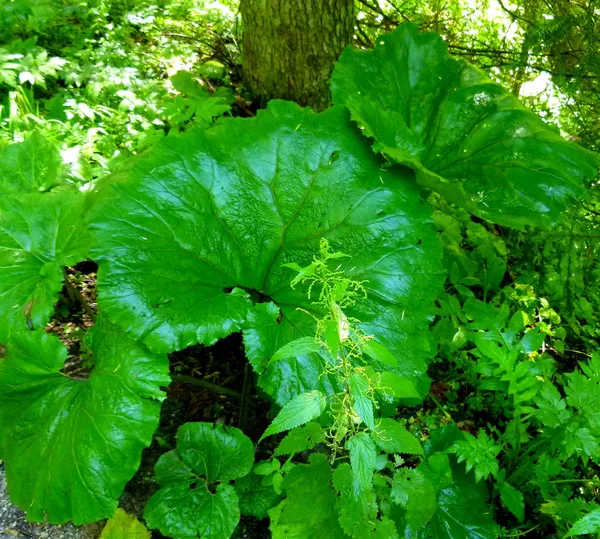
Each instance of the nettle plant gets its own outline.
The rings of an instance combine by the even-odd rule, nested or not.
[[[175,538],[228,539],[242,514],[270,518],[273,538],[350,537],[496,537],[498,533],[481,467],[470,473],[469,440],[456,429],[438,429],[422,444],[396,416],[399,405],[418,405],[429,391],[428,365],[433,357],[429,326],[445,275],[440,242],[433,223],[433,209],[421,197],[422,186],[486,220],[506,226],[551,225],[597,172],[598,158],[566,140],[473,66],[449,56],[441,38],[406,24],[380,40],[374,51],[345,50],[331,79],[334,106],[320,114],[288,102],[273,101],[253,119],[223,119],[218,125],[167,138],[86,194],[54,182],[53,168],[37,158],[36,145],[8,147],[0,203],[0,458],[4,459],[11,498],[35,521],[86,523],[112,517],[125,485],[139,467],[141,451],[151,443],[169,379],[168,353],[197,344],[210,345],[234,332],[241,332],[247,357],[262,389],[281,410],[261,439],[289,431],[267,461],[254,463],[255,444],[237,428],[201,423],[184,424],[178,432],[176,448],[161,457],[155,469],[159,488],[144,510],[147,525]],[[68,352],[59,339],[45,331],[68,267],[89,258],[98,262],[98,317],[81,345],[94,364],[87,380],[61,372]],[[540,399],[557,399],[548,385]],[[482,348],[485,337],[472,340]]]

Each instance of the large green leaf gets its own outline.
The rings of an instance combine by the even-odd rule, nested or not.
[[[392,498],[394,502],[406,508],[406,522],[410,530],[417,530],[423,527],[431,518],[435,514],[438,507],[436,497],[436,493],[429,479],[424,476],[419,470],[413,469],[401,468],[394,476],[392,486]]]
[[[35,130],[28,139],[23,142],[9,145],[0,151],[0,169],[3,173],[0,177],[0,195],[47,191],[59,183],[63,166],[60,154],[54,145]]]
[[[164,534],[177,539],[229,539],[239,520],[240,514],[237,494],[233,486],[225,483],[214,485],[215,482],[240,478],[249,473],[254,460],[254,450],[252,442],[239,429],[206,423],[185,423],[179,430],[177,436],[177,448],[163,455],[156,464],[155,475],[161,489],[152,496],[145,509],[144,516],[150,528],[157,528]]]
[[[228,484],[218,484],[212,493],[204,487],[192,488],[193,480],[188,483],[176,483],[163,486],[149,501],[144,513],[149,528],[158,528],[161,532],[175,539],[229,539],[239,521],[240,515],[238,497],[234,487]]]
[[[599,161],[597,156],[563,139],[536,115],[524,108],[516,98],[473,66],[450,56],[441,36],[431,33],[418,33],[415,25],[405,23],[395,31],[379,38],[376,47],[369,51],[346,49],[336,65],[332,78],[332,91],[335,104],[345,104],[366,134],[376,140],[375,148],[394,161],[414,168],[419,182],[479,216],[503,225],[520,227],[525,224],[552,224],[575,196],[582,195],[584,180],[596,178]]]
[[[84,218],[86,197],[70,192],[28,195],[0,197],[0,342],[6,342],[8,335],[14,331],[43,328],[51,316],[58,293],[62,287],[63,275],[62,266],[70,266],[86,258],[90,240]]]
[[[296,538],[301,539],[319,539],[325,537],[329,539],[342,539],[346,537],[340,528],[336,508],[336,493],[331,484],[332,469],[324,454],[316,453],[310,456],[310,464],[296,466],[288,473],[283,482],[283,487],[287,497],[276,507],[269,512],[270,520],[270,529],[274,539]]]
[[[0,361],[0,456],[5,462],[11,500],[25,510],[29,520],[62,523],[70,519],[79,524],[112,517],[125,484],[138,469],[142,449],[149,445],[159,420],[160,402],[165,396],[159,387],[169,385],[167,357],[150,354],[105,320],[99,319],[97,325],[86,334],[86,344],[93,355],[95,364],[88,380],[72,379],[61,372],[68,352],[58,339],[41,330],[13,335],[7,347],[7,357]]]
[[[275,506],[281,499],[281,496],[275,492],[272,484],[264,480],[264,477],[255,473],[250,473],[245,476],[235,481],[234,485],[239,501],[239,507],[241,514],[246,515],[253,516],[259,519],[267,518],[269,510]]]
[[[294,273],[281,265],[292,262],[307,266],[318,252],[320,238],[326,236],[333,248],[351,256],[345,264],[351,277],[364,281],[369,297],[349,313],[363,321],[363,329],[402,360],[399,368],[426,393],[425,360],[429,355],[429,340],[426,328],[441,275],[440,249],[432,228],[430,210],[421,203],[410,172],[384,170],[340,107],[318,114],[288,102],[275,101],[253,119],[228,119],[212,129],[164,139],[157,148],[135,164],[126,178],[114,178],[103,187],[94,223],[97,248],[94,254],[99,261],[99,303],[111,319],[158,352],[179,349],[198,342],[208,344],[244,327],[251,302],[244,294],[228,292],[238,287],[249,291],[252,301],[273,301],[257,306],[245,329],[253,335],[245,341],[248,357],[262,376],[261,384],[281,405],[300,393],[316,389],[330,393],[331,385],[326,377],[321,378],[323,359],[314,353],[268,363],[275,352],[290,341],[315,334],[315,319],[297,308],[314,311],[303,286],[289,287]]]
[[[487,503],[489,495],[486,485],[482,482],[476,483],[472,474],[467,474],[458,466],[453,466],[449,462],[446,454],[435,453],[428,461],[420,465],[417,469],[435,487],[439,490],[437,497],[437,509],[424,527],[418,530],[407,530],[407,537],[419,539],[496,539],[498,535],[498,527],[494,521],[491,508]],[[440,476],[451,477],[450,485],[440,480]],[[437,459],[436,456],[443,456],[443,459]]]

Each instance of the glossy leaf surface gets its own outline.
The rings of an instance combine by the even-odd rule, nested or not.
[[[328,379],[319,380],[324,359],[314,353],[267,363],[278,349],[297,338],[314,335],[315,319],[298,309],[314,310],[303,286],[290,287],[293,272],[282,265],[290,262],[306,266],[318,251],[320,238],[326,236],[333,248],[351,255],[344,263],[350,277],[366,281],[368,299],[357,305],[351,315],[360,319],[364,330],[404,362],[397,368],[425,392],[429,340],[426,329],[434,296],[441,279],[440,250],[432,228],[430,210],[421,204],[409,172],[384,171],[342,109],[334,108],[319,115],[290,103],[275,101],[253,119],[230,119],[211,129],[165,139],[154,152],[139,161],[127,179],[117,178],[105,185],[94,223],[97,248],[94,255],[99,261],[99,304],[113,320],[156,351],[179,349],[198,342],[208,344],[244,327],[251,302],[272,300],[274,306],[261,310],[258,304],[244,331],[253,333],[245,341],[248,357],[262,376],[261,384],[281,405],[302,392],[317,389],[329,393]],[[228,293],[237,286],[251,295]]]
[[[249,473],[254,460],[254,449],[251,441],[239,429],[206,423],[185,423],[177,432],[177,448],[161,456],[156,465],[155,478],[161,488],[151,497],[143,513],[148,526],[176,539],[229,539],[239,521],[240,513],[237,492],[227,481],[240,478]]]
[[[430,460],[417,468],[430,483],[438,490],[437,499],[438,508],[424,527],[416,531],[412,537],[423,539],[429,539],[433,536],[437,539],[494,539],[498,537],[498,528],[493,519],[491,507],[487,503],[489,496],[488,490],[483,482],[476,483],[472,474],[466,474],[457,466],[449,465],[448,460],[434,458],[439,455],[445,457],[445,455],[436,452]]]
[[[346,105],[367,136],[375,138],[375,148],[393,161],[413,168],[420,183],[479,216],[502,225],[520,227],[526,224],[552,224],[572,200],[583,193],[584,180],[595,178],[600,161],[597,156],[563,139],[536,115],[524,108],[516,98],[473,66],[450,56],[441,36],[431,33],[418,33],[415,25],[403,24],[396,31],[380,37],[375,49],[367,51],[346,49],[336,65],[332,78],[332,91],[335,103]]]
[[[85,219],[85,197],[74,193],[65,192],[53,194],[31,194],[0,198],[0,343],[5,342],[12,332],[43,328],[51,316],[58,294],[62,287],[63,273],[61,266],[70,266],[86,258],[90,240]]]
[[[67,350],[58,339],[40,330],[12,336],[7,349],[7,357],[0,362],[0,456],[5,462],[11,500],[26,511],[30,520],[62,523],[72,519],[76,525],[113,516],[120,495],[126,483],[138,469],[142,449],[149,445],[159,420],[160,402],[165,396],[159,387],[169,385],[167,357],[152,355],[134,343],[113,325],[101,319],[86,335],[86,342],[96,364],[87,380],[71,379],[60,372],[67,357]]]
[[[275,492],[272,484],[263,482],[263,477],[252,472],[235,481],[234,485],[239,501],[239,506],[241,514],[255,517],[261,519],[268,517],[268,511],[280,501],[281,496]]]

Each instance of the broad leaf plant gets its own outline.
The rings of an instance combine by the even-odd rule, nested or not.
[[[208,345],[241,331],[246,355],[262,390],[280,410],[260,440],[253,442],[237,429],[192,422],[179,429],[177,448],[163,455],[156,466],[157,490],[144,513],[147,525],[177,539],[230,538],[242,514],[269,518],[273,538],[495,538],[500,533],[485,480],[497,479],[494,491],[519,522],[524,518],[525,469],[502,457],[534,459],[525,440],[464,432],[450,424],[420,441],[396,415],[400,406],[418,406],[429,392],[428,367],[436,353],[429,328],[446,274],[443,246],[422,188],[482,219],[508,227],[552,224],[596,175],[599,158],[563,138],[475,67],[449,56],[441,38],[406,24],[380,39],[373,51],[345,50],[331,78],[334,106],[319,114],[289,102],[273,101],[253,119],[228,118],[163,140],[102,181],[92,193],[79,193],[61,178],[56,155],[39,135],[1,151],[0,255],[0,458],[5,462],[11,499],[34,521],[87,523],[113,517],[122,489],[138,468],[142,450],[151,443],[169,381],[168,353],[197,344]],[[516,430],[539,420],[560,459],[575,455],[585,460],[600,457],[600,423],[594,404],[598,398],[599,357],[567,377],[566,396],[522,358],[540,347],[539,333],[522,332],[524,325],[488,311],[474,299],[464,308],[470,318],[461,342],[471,342],[488,389],[511,395]],[[62,372],[67,352],[61,341],[45,332],[68,268],[89,257],[98,263],[98,318],[85,337],[85,348],[94,360],[89,379],[78,379]],[[572,527],[569,536],[598,529],[598,510],[588,510]],[[254,463],[255,448],[274,435],[279,440],[270,459]]]

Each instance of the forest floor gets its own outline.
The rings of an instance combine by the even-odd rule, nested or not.
[[[214,422],[241,428],[252,440],[258,440],[268,425],[269,404],[255,393],[255,378],[245,356],[240,334],[234,334],[210,347],[193,346],[170,355],[171,374],[174,380],[167,390],[167,398],[163,403],[159,427],[150,446],[143,452],[141,465],[137,473],[126,486],[119,505],[127,512],[141,519],[146,502],[158,488],[153,479],[153,469],[159,457],[176,446],[175,436],[178,428],[186,422],[197,421]],[[89,374],[79,355],[80,339],[93,322],[77,300],[80,293],[92,311],[96,311],[96,268],[94,263],[84,263],[68,270],[69,285],[65,286],[53,318],[46,328],[48,332],[57,335],[67,347],[69,354],[63,373],[80,376]],[[24,538],[31,539],[98,539],[104,523],[78,527],[70,525],[57,526],[27,522],[23,511],[10,503],[6,486],[4,468],[0,460],[0,539]],[[251,517],[243,517],[231,539],[268,539],[270,535],[267,520],[260,521]],[[163,535],[154,530],[151,539],[164,539]],[[257,460],[271,456],[258,454]]]

